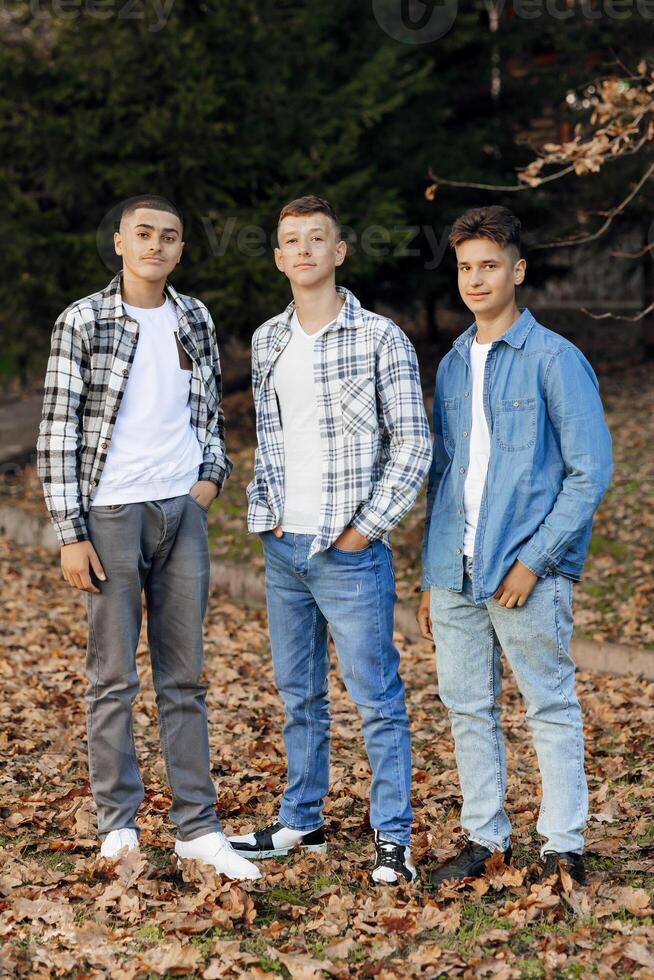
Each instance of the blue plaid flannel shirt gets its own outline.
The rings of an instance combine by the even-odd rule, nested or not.
[[[338,317],[314,343],[314,380],[316,386],[323,457],[322,495],[319,532],[310,546],[309,557],[328,548],[349,524],[370,540],[380,539],[390,547],[389,533],[413,506],[431,461],[431,435],[424,407],[416,354],[408,338],[392,320],[362,308],[355,296],[345,288],[337,287],[345,300]],[[252,382],[257,428],[254,477],[248,486],[248,529],[255,532],[273,529],[281,523],[284,505],[284,450],[282,426],[273,380],[273,367],[291,336],[290,322],[296,305],[292,301],[284,312],[261,325],[254,334],[252,344]]]

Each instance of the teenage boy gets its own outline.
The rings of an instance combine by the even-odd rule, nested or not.
[[[514,289],[524,281],[526,264],[520,253],[520,221],[505,208],[496,206],[470,210],[454,223],[449,240],[457,255],[459,294],[476,319],[438,366],[433,407],[434,452],[428,487],[421,600],[417,618],[423,636],[436,639],[439,694],[450,716],[463,799],[461,822],[468,840],[459,854],[431,873],[431,883],[481,874],[490,855],[497,850],[509,861],[511,826],[504,809],[506,774],[499,705],[502,649],[524,699],[542,780],[542,802],[537,828],[543,838],[544,876],[556,872],[561,861],[575,880],[584,883],[582,831],[588,814],[581,713],[574,687],[574,665],[568,650],[572,627],[572,582],[580,578],[591,531],[592,517],[608,485],[611,472],[611,444],[593,371],[581,352],[568,341],[538,324],[528,309],[517,309]]]
[[[278,225],[277,267],[289,279],[294,299],[283,313],[265,322],[254,334],[252,361],[258,444],[253,481],[249,485],[248,529],[260,533],[265,557],[267,601],[274,676],[286,713],[284,735],[289,775],[277,821],[254,834],[229,838],[241,854],[256,858],[284,855],[294,848],[324,852],[323,801],[328,789],[329,732],[327,627],[328,623],[346,687],[358,709],[372,774],[370,814],[377,854],[371,876],[373,883],[411,882],[416,874],[410,855],[410,739],[398,653],[392,639],[395,592],[389,534],[414,502],[430,463],[431,445],[415,353],[405,334],[390,320],[362,308],[352,293],[335,285],[335,271],[345,260],[346,249],[332,205],[311,195],[294,201],[282,208]]]
[[[203,303],[177,293],[166,279],[181,259],[183,229],[180,211],[165,198],[149,195],[126,202],[114,241],[123,269],[106,288],[66,308],[54,326],[37,451],[46,503],[60,541],[62,575],[71,586],[85,592],[89,627],[86,704],[90,783],[96,806],[102,856],[114,859],[120,850],[138,848],[137,810],[145,795],[134,746],[132,708],[139,686],[135,657],[141,626],[143,589],[148,613],[148,635],[162,746],[172,798],[170,817],[177,828],[177,858],[196,858],[231,878],[259,878],[259,870],[234,852],[221,830],[215,811],[216,795],[210,774],[205,685],[200,681],[203,664],[202,626],[208,601],[209,567],[206,513],[233,466],[225,454],[220,365],[214,325]]]

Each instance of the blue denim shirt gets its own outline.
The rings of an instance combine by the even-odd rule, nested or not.
[[[596,376],[583,354],[564,338],[538,324],[527,308],[507,331],[491,345],[485,364],[483,402],[491,440],[490,457],[475,540],[472,577],[474,601],[480,604],[492,596],[517,558],[539,577],[555,572],[579,580],[590,540],[592,518],[612,477],[611,440],[604,418]],[[472,380],[468,348],[477,331],[474,323],[454,344],[437,369],[433,408],[434,445],[427,494],[427,511],[422,553],[422,590],[436,585],[456,592],[463,589],[464,486],[469,460],[469,436],[472,418]]]

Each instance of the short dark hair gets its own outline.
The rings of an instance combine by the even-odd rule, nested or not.
[[[336,227],[337,237],[340,237],[340,222],[331,203],[327,200],[314,195],[307,195],[296,199],[284,205],[280,212],[277,227],[285,217],[303,215],[315,213],[321,213],[327,215],[334,223]]]
[[[183,230],[184,224],[183,216],[175,204],[165,197],[153,194],[146,194],[127,199],[123,205],[120,216],[120,220],[134,213],[137,208],[145,208],[172,213],[178,218]]]
[[[508,208],[498,205],[475,208],[469,210],[454,221],[449,238],[449,244],[453,248],[466,241],[481,238],[488,239],[503,248],[514,246],[520,256],[521,252],[521,222]]]

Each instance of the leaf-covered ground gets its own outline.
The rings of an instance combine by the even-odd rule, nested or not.
[[[323,977],[489,977],[504,978],[654,977],[654,934],[653,705],[654,685],[639,679],[580,674],[579,686],[585,712],[591,811],[588,832],[590,886],[574,890],[566,875],[543,886],[533,882],[538,843],[534,830],[539,792],[535,760],[515,686],[508,677],[503,698],[509,768],[508,809],[514,821],[514,867],[492,869],[482,881],[435,893],[423,884],[430,867],[452,853],[460,839],[458,783],[446,716],[438,699],[432,653],[427,644],[409,644],[399,636],[414,742],[414,854],[424,881],[410,890],[375,890],[366,881],[373,848],[367,821],[368,769],[356,715],[334,669],[331,682],[333,728],[331,792],[325,812],[330,849],[327,855],[265,863],[263,881],[245,885],[227,882],[191,861],[180,874],[172,862],[173,831],[166,817],[169,798],[160,750],[144,630],[138,656],[142,687],[135,709],[135,731],[147,795],[140,812],[142,856],[113,865],[98,857],[87,777],[84,711],[86,626],[83,599],[61,580],[57,557],[43,551],[19,549],[0,539],[3,629],[0,644],[3,699],[0,704],[0,976],[118,978],[173,976],[262,978],[274,974],[306,980]],[[228,831],[249,830],[273,817],[284,780],[282,714],[272,683],[264,612],[248,610],[212,592],[206,627],[206,668],[213,768],[220,817]]]
[[[602,395],[613,440],[615,465],[613,482],[595,518],[593,535],[582,581],[575,589],[576,636],[643,647],[654,647],[654,551],[652,532],[654,525],[654,391],[648,366],[626,366],[622,372],[609,374],[602,378]],[[235,467],[209,517],[209,532],[214,557],[247,565],[255,570],[264,570],[258,538],[246,532],[246,487],[251,478],[255,440],[252,401],[249,390],[225,398],[229,454]],[[417,503],[392,535],[399,599],[417,604],[420,574],[419,559],[424,521],[424,486]],[[0,478],[0,504],[9,503],[45,515],[42,491],[34,467],[28,467],[15,479]],[[426,397],[427,407],[431,410],[431,399]]]

